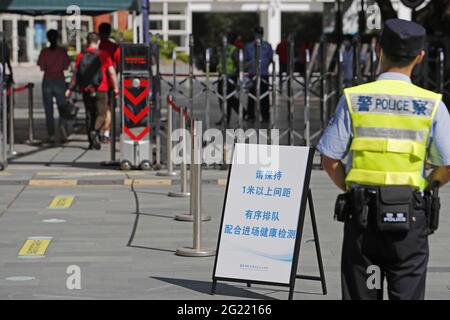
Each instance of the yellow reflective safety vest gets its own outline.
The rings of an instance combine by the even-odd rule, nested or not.
[[[441,95],[421,88],[407,82],[399,80],[381,80],[374,82],[350,88],[343,90],[348,105],[353,127],[353,137],[350,149],[352,153],[352,167],[346,177],[347,188],[352,184],[381,186],[390,185],[409,185],[423,191],[427,184],[422,174],[427,153],[427,145],[434,116],[442,98]]]

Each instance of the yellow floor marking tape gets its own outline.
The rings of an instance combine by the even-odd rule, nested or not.
[[[225,186],[226,186],[227,182],[227,179],[218,179],[217,181],[218,185]]]
[[[21,248],[18,254],[19,257],[43,257],[45,254],[49,246],[52,239],[51,237],[29,237],[25,242]]]
[[[76,179],[72,179],[52,180],[47,180],[33,179],[29,181],[29,186],[75,186],[77,185],[77,181]]]
[[[122,172],[39,172],[38,171],[37,176],[67,176],[74,177],[81,176],[85,177],[96,176],[122,176],[126,175]],[[131,172],[127,174],[131,175],[140,176],[145,175],[145,173],[141,172]]]
[[[172,183],[171,179],[125,179],[124,181],[124,185],[131,185],[134,181],[134,185],[144,186],[155,185],[171,185]]]
[[[74,196],[56,196],[52,201],[49,206],[49,208],[54,209],[65,209],[70,208],[74,200]]]

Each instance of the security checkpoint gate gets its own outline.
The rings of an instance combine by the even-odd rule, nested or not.
[[[121,44],[121,75],[120,79],[121,83],[122,121],[122,130],[120,140],[120,162],[122,170],[128,170],[134,168],[139,168],[143,170],[150,170],[153,156],[151,146],[150,123],[150,90],[152,77],[151,68],[151,54],[149,45],[141,44]]]

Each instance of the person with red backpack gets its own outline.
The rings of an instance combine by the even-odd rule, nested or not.
[[[86,125],[88,134],[89,148],[99,150],[101,147],[100,141],[104,135],[108,109],[108,96],[109,84],[111,85],[115,96],[119,96],[119,91],[117,83],[117,78],[114,65],[108,53],[99,49],[100,39],[98,33],[90,32],[87,37],[87,49],[79,53],[76,59],[74,70],[70,84],[66,92],[66,97],[70,97],[72,91],[76,88],[82,92],[86,111]]]

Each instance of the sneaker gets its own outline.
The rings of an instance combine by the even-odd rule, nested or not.
[[[100,139],[100,142],[103,144],[110,144],[111,142],[111,138],[106,136],[102,136]]]
[[[92,131],[90,132],[90,136],[92,143],[92,145],[93,149],[98,150],[102,149],[101,148],[101,145],[99,139],[99,135],[97,131]]]

